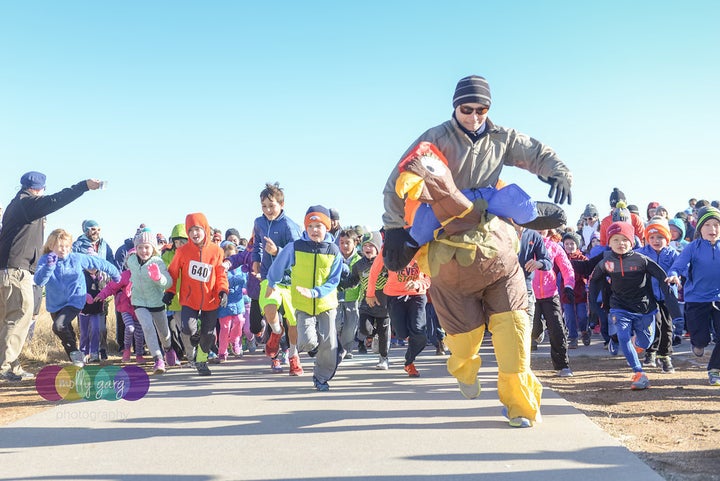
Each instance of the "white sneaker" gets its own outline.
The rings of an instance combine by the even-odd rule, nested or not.
[[[389,369],[389,365],[387,357],[384,357],[380,356],[378,364],[374,367],[378,370],[387,370]]]
[[[81,351],[75,350],[77,351],[72,351],[69,356],[71,361],[75,366],[80,368],[84,367],[84,355],[82,351]]]

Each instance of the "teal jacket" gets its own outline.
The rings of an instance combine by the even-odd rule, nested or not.
[[[343,260],[338,247],[334,242],[332,235],[328,234],[322,242],[315,242],[310,239],[304,231],[301,238],[286,246],[278,255],[270,267],[267,275],[268,285],[272,288],[281,281],[286,270],[291,267],[291,293],[294,309],[313,315],[336,308],[338,304],[337,295],[337,288],[342,274]],[[312,290],[312,298],[308,298],[299,293],[295,287],[304,287]]]
[[[127,261],[128,268],[131,273],[131,302],[134,307],[139,307],[156,308],[165,306],[162,300],[165,290],[172,281],[166,266],[160,256],[156,255],[149,258],[145,263],[141,264],[137,254],[133,253],[128,256]],[[149,266],[154,264],[158,266],[160,274],[160,280],[156,281],[151,278],[148,271]]]

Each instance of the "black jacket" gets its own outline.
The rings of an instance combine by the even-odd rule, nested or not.
[[[44,234],[45,216],[58,210],[78,198],[85,192],[89,190],[86,181],[82,181],[57,193],[46,196],[36,196],[25,190],[21,190],[10,203],[4,212],[0,234],[0,269],[5,269],[9,267],[27,270],[34,272],[44,241]]]

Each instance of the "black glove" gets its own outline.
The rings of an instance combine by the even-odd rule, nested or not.
[[[174,297],[175,296],[174,293],[169,292],[165,292],[163,296],[162,301],[165,305],[169,306],[171,304]]]
[[[565,287],[563,291],[566,296],[571,304],[575,304],[575,296],[574,289],[568,286],[566,287]]]
[[[227,305],[228,301],[228,297],[226,292],[222,291],[219,294],[220,306],[221,308],[225,308]]]
[[[399,271],[407,266],[419,249],[419,247],[409,234],[409,231],[403,228],[385,229],[385,237],[382,249],[383,259],[384,263],[388,270],[393,271]]]
[[[550,198],[554,198],[554,202],[558,204],[563,204],[567,198],[568,205],[572,204],[571,188],[569,179],[565,177],[548,177],[538,176],[539,179],[551,186],[548,196]]]

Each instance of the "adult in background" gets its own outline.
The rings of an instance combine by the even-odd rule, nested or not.
[[[112,249],[101,236],[101,227],[97,221],[89,219],[83,221],[81,226],[83,233],[73,242],[72,251],[85,254],[96,255],[121,270],[123,265],[116,265],[115,256]],[[105,308],[100,323],[100,332],[99,355],[102,361],[107,360],[107,329],[106,324],[107,320]],[[116,311],[116,316],[120,315]]]
[[[86,191],[99,189],[102,183],[96,179],[87,179],[52,195],[45,196],[46,176],[40,172],[32,171],[24,174],[20,180],[22,188],[6,208],[2,221],[3,226],[0,236],[0,378],[10,381],[20,381],[24,379],[33,379],[33,375],[23,370],[18,359],[27,335],[33,312],[34,301],[33,286],[33,277],[44,241],[45,216],[58,210],[78,198]]]
[[[337,239],[338,239],[341,229],[340,215],[338,211],[334,208],[330,208],[329,211],[330,213],[331,227],[328,232],[336,239],[336,243],[338,243]]]

